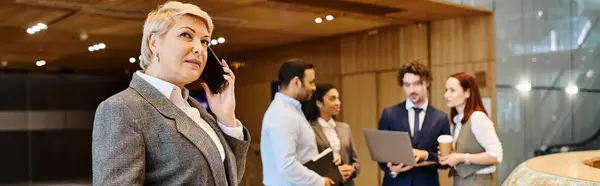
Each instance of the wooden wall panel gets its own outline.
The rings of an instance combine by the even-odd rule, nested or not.
[[[271,87],[270,83],[266,82],[267,83],[259,83],[236,87],[236,113],[239,120],[242,121],[249,131],[253,141],[256,142],[260,141],[261,128],[262,120],[264,113],[267,109],[271,101]],[[249,112],[254,110],[257,112]],[[262,111],[262,114],[259,112]]]
[[[432,22],[430,28],[431,39],[430,37],[431,66],[446,64],[452,64],[456,63],[489,61],[495,59],[495,42],[494,23],[492,15],[478,16],[445,20]]]
[[[357,75],[345,76],[342,79],[343,104],[342,111],[344,116],[343,121],[347,122],[350,125],[355,142],[356,147],[359,155],[359,160],[361,164],[361,172],[355,180],[356,185],[376,185],[379,181],[379,169],[377,163],[371,160],[362,129],[367,128],[377,129],[377,100],[376,73],[366,73]]]
[[[427,25],[421,24],[381,29],[370,35],[367,31],[351,35],[343,36],[341,40],[341,73],[346,74],[395,69],[399,68],[404,62],[414,59],[419,59],[426,63],[428,59],[427,36]]]
[[[395,105],[405,100],[406,96],[402,87],[398,84],[397,77],[398,72],[395,70],[393,71],[388,71],[382,72],[377,74],[377,86],[378,116],[378,121],[384,109],[391,106]]]
[[[282,47],[270,48],[258,51],[237,54],[231,57],[233,61],[239,61],[244,63],[244,66],[237,71],[236,75],[239,85],[251,84],[261,82],[270,82],[277,79],[277,74],[281,64],[287,60],[293,58],[303,58],[306,62],[314,64],[317,77],[335,76],[340,74],[340,38],[331,38],[318,41],[294,44]]]

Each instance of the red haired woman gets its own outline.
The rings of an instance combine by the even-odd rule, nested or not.
[[[475,79],[470,75],[461,72],[451,75],[446,82],[446,91],[444,95],[447,106],[451,108],[451,122],[453,126],[454,148],[455,149],[453,153],[439,158],[440,164],[453,167],[450,173],[454,176],[454,186],[489,186],[494,185],[492,178],[492,174],[496,169],[496,165],[502,161],[503,152],[502,147],[495,130],[494,126],[485,109]]]

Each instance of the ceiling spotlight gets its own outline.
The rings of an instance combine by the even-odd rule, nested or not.
[[[218,43],[224,43],[225,41],[226,40],[222,37],[220,37],[217,39]]]
[[[577,86],[575,85],[570,85],[566,87],[565,90],[566,93],[572,95],[578,93],[579,90]]]
[[[31,27],[26,30],[28,34],[35,34],[35,33],[40,31],[43,30],[47,29],[48,27],[47,25],[42,23],[38,23],[38,24]]]
[[[135,63],[136,61],[137,60],[133,57],[130,57],[129,60],[130,63]]]
[[[39,32],[41,29],[41,27],[40,27],[36,25],[37,26],[33,26],[32,28],[35,32]]]
[[[41,29],[47,29],[48,28],[46,24],[40,23],[39,22],[36,26]]]
[[[212,40],[211,41],[211,45],[217,45],[218,43],[218,41],[214,39]]]
[[[40,60],[36,62],[36,66],[40,67],[45,65],[47,63],[43,60]]]
[[[88,49],[91,52],[104,49],[106,48],[106,45],[103,43],[99,43],[101,44],[94,44],[93,46],[89,46]]]
[[[326,20],[330,21],[334,19],[335,18],[331,15],[327,15],[326,18]]]
[[[316,18],[315,21],[317,23],[321,23],[323,21],[322,18]]]
[[[529,92],[531,89],[531,84],[528,82],[524,82],[522,83],[521,83],[515,86],[516,89],[522,92]]]

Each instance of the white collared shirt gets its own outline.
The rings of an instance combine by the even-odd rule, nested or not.
[[[333,152],[334,158],[340,158],[341,156],[341,146],[340,142],[339,137],[335,128],[336,126],[336,122],[335,122],[332,117],[328,122],[323,119],[319,117],[317,121],[318,121],[319,125],[321,125],[323,129],[323,131],[328,141]]]
[[[413,136],[414,130],[415,121],[414,120],[415,112],[413,108],[414,107],[418,107],[409,99],[407,99],[406,102],[406,108],[408,112],[408,115],[410,131],[411,136]],[[425,117],[425,113],[427,109],[428,105],[428,100],[425,100],[425,102],[421,108],[423,109],[419,114],[419,131],[423,130],[422,129],[423,123]]]
[[[314,131],[307,120],[302,111],[302,106],[299,101],[282,93],[277,92],[267,110],[262,121],[260,149],[263,171],[263,185],[274,186],[324,185],[324,180],[322,176],[302,165],[319,155]]]
[[[498,161],[498,163],[502,162],[503,154],[503,149],[496,132],[494,126],[493,122],[484,112],[478,111],[474,111],[471,115],[469,119],[471,123],[471,130],[477,141],[485,150],[490,156],[495,157]],[[457,139],[460,133],[462,125],[461,121],[463,118],[463,113],[460,113],[454,117],[453,120],[455,124],[454,131],[454,139]],[[475,174],[487,174],[495,172],[497,166],[493,165],[479,170]]]
[[[204,119],[202,118],[198,109],[193,107],[186,101],[189,96],[189,91],[184,88],[183,90],[177,86],[173,84],[157,78],[150,76],[139,71],[135,73],[154,87],[162,94],[166,97],[185,113],[189,117],[205,131],[210,137],[214,143],[217,147],[222,161],[226,160],[225,159],[225,153],[223,145],[219,139],[216,133]],[[218,125],[223,131],[226,134],[240,140],[244,140],[243,128],[239,120],[236,120],[238,127],[229,127],[219,122],[218,121]]]

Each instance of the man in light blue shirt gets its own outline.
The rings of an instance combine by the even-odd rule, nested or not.
[[[293,59],[284,63],[279,70],[279,79],[281,87],[281,91],[276,94],[265,114],[263,119],[261,135],[261,155],[263,167],[263,183],[267,186],[317,186],[334,184],[332,180],[322,176],[302,165],[311,160],[318,155],[314,132],[304,115],[302,111],[300,101],[305,101],[310,100],[312,93],[316,88],[315,83],[315,74],[312,64],[308,64],[298,59]]]

